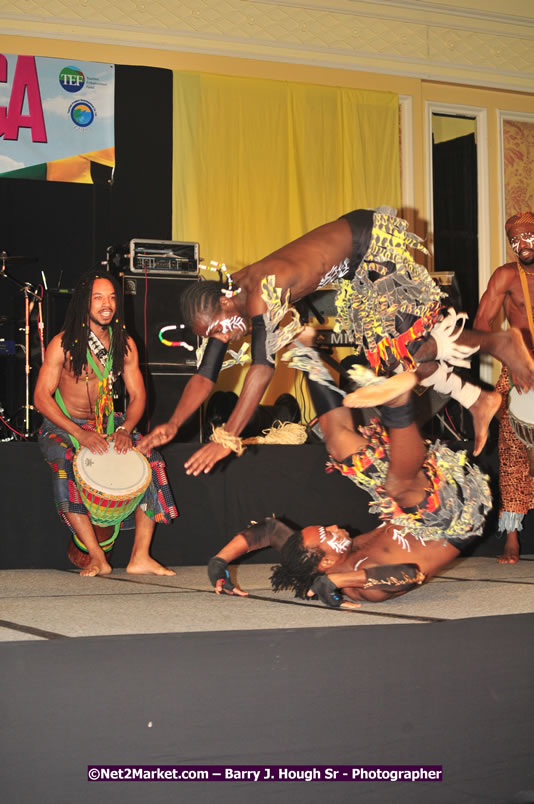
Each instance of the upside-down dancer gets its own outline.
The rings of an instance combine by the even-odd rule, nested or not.
[[[489,423],[501,401],[497,393],[484,391],[454,374],[453,365],[463,365],[479,344],[463,326],[462,316],[442,311],[441,292],[424,267],[414,262],[409,249],[425,250],[418,238],[407,233],[407,224],[388,210],[356,210],[314,230],[227,278],[227,283],[212,281],[194,283],[180,296],[183,320],[208,341],[197,373],[190,380],[170,420],[151,431],[141,442],[141,450],[159,446],[172,439],[181,425],[209,396],[217,379],[228,341],[252,331],[252,359],[239,400],[226,425],[212,434],[211,442],[193,454],[186,464],[188,474],[207,472],[232,451],[242,451],[239,435],[255,411],[274,372],[275,355],[298,335],[300,324],[297,312],[290,305],[332,282],[338,283],[336,329],[347,331],[357,350],[362,350],[376,373],[389,373],[395,368],[417,369],[418,379],[442,393],[451,395],[472,413],[475,426],[475,453],[480,452],[486,440]],[[498,357],[509,366],[517,385],[526,390],[534,384],[534,362],[525,349],[519,333],[512,331],[490,345]],[[381,391],[386,395],[399,393],[396,387]]]
[[[492,508],[488,482],[478,468],[467,461],[465,452],[454,452],[440,443],[425,445],[414,420],[410,391],[382,407],[382,422],[375,420],[359,433],[355,432],[350,411],[343,403],[343,392],[336,388],[314,350],[299,345],[298,366],[307,371],[310,391],[331,458],[328,467],[339,471],[369,493],[373,500],[370,510],[379,514],[382,524],[373,530],[351,539],[346,531],[336,526],[310,526],[296,532],[274,518],[245,528],[209,561],[208,573],[217,593],[246,595],[230,581],[227,563],[250,551],[271,545],[280,551],[281,564],[273,569],[271,580],[274,591],[291,588],[300,599],[315,594],[330,607],[354,608],[360,600],[377,602],[406,593],[432,577],[459,555],[461,551],[481,534],[486,514]]]
[[[41,450],[53,473],[54,496],[58,512],[74,534],[67,554],[85,576],[109,574],[112,569],[106,557],[114,542],[111,528],[92,524],[77,487],[73,469],[74,450],[83,445],[94,453],[103,454],[113,447],[118,453],[125,453],[134,447],[141,436],[134,429],[144,410],[145,392],[135,344],[125,330],[121,293],[115,279],[109,274],[93,271],[84,275],[78,283],[68,308],[64,330],[50,340],[35,388],[34,403],[45,419],[38,437]],[[175,575],[174,571],[165,568],[148,554],[156,522],[168,523],[178,515],[167,480],[162,457],[154,451],[148,456],[152,477],[149,487],[130,518],[121,524],[125,528],[135,528],[135,537],[127,572],[137,574]],[[114,413],[112,384],[121,374],[129,397],[129,404],[124,416]]]

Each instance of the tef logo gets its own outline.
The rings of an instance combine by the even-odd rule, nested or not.
[[[69,92],[77,92],[81,90],[85,83],[85,77],[82,71],[73,66],[68,66],[63,68],[59,75],[59,81],[62,88]]]
[[[81,100],[72,104],[69,110],[72,121],[79,127],[86,127],[92,124],[95,117],[95,109],[87,100]]]

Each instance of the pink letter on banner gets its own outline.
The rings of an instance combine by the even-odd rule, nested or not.
[[[0,107],[0,136],[4,136],[6,140],[18,140],[19,128],[32,128],[32,142],[47,142],[46,132],[39,84],[34,57],[28,56],[18,56],[17,63],[7,115],[4,107]],[[5,56],[0,56],[0,81],[5,82],[7,78],[6,61]],[[27,95],[29,114],[25,115],[22,111],[26,93]]]

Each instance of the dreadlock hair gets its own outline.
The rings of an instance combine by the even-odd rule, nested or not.
[[[82,275],[75,289],[66,312],[61,345],[65,354],[71,353],[70,367],[76,377],[80,377],[87,364],[88,332],[90,328],[87,323],[91,302],[93,286],[96,279],[106,279],[112,283],[116,296],[116,310],[110,326],[112,330],[113,370],[114,375],[118,376],[123,370],[125,356],[128,350],[126,330],[124,326],[124,312],[122,291],[115,277],[103,270],[91,269]]]
[[[181,294],[179,303],[182,320],[188,327],[192,327],[196,320],[203,317],[210,317],[214,314],[220,311],[220,301],[222,292],[227,286],[226,282],[214,280],[199,280],[201,281],[191,283]]]
[[[324,553],[320,548],[307,548],[303,546],[302,531],[295,531],[287,540],[280,552],[281,564],[273,566],[270,578],[273,591],[288,589],[295,591],[295,597],[306,599],[308,591],[315,577],[322,574],[316,569]]]

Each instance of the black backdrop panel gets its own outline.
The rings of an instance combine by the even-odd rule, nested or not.
[[[126,325],[129,333],[135,340],[139,353],[140,363],[150,365],[187,367],[191,371],[196,370],[196,356],[195,351],[198,346],[198,340],[189,327],[183,327],[179,311],[179,295],[189,286],[199,280],[177,276],[140,276],[124,275],[123,280]],[[189,348],[182,346],[169,346],[168,342],[185,342]]]
[[[378,524],[377,518],[369,512],[369,496],[337,473],[328,475],[324,470],[326,452],[323,445],[286,446],[282,445],[259,445],[249,447],[241,458],[229,457],[209,474],[196,477],[185,474],[184,464],[199,446],[192,444],[170,444],[162,448],[168,478],[180,515],[173,525],[156,527],[152,552],[156,559],[167,565],[202,565],[253,519],[257,520],[273,514],[298,527],[321,523],[335,523],[347,527],[354,533],[367,531]],[[0,569],[47,568],[67,569],[71,566],[65,556],[70,532],[56,514],[52,491],[52,475],[36,443],[11,442],[0,445],[0,475],[2,482],[3,522],[0,543]],[[497,535],[496,516],[487,520],[483,539],[472,546],[468,554],[494,556],[503,550]],[[131,552],[132,531],[121,533],[113,552],[112,563],[114,567],[126,567]],[[495,447],[481,467],[496,482],[499,455]],[[270,548],[245,557],[247,562],[276,562],[276,552]],[[526,534],[534,531],[534,511],[530,511],[525,524]]]
[[[168,421],[176,406],[186,385],[193,373],[182,373],[156,366],[141,366],[147,391],[147,401],[145,414],[137,426],[141,432],[147,432],[155,426]],[[201,410],[197,410],[180,429],[174,441],[184,443],[201,441],[202,436],[201,417]]]

